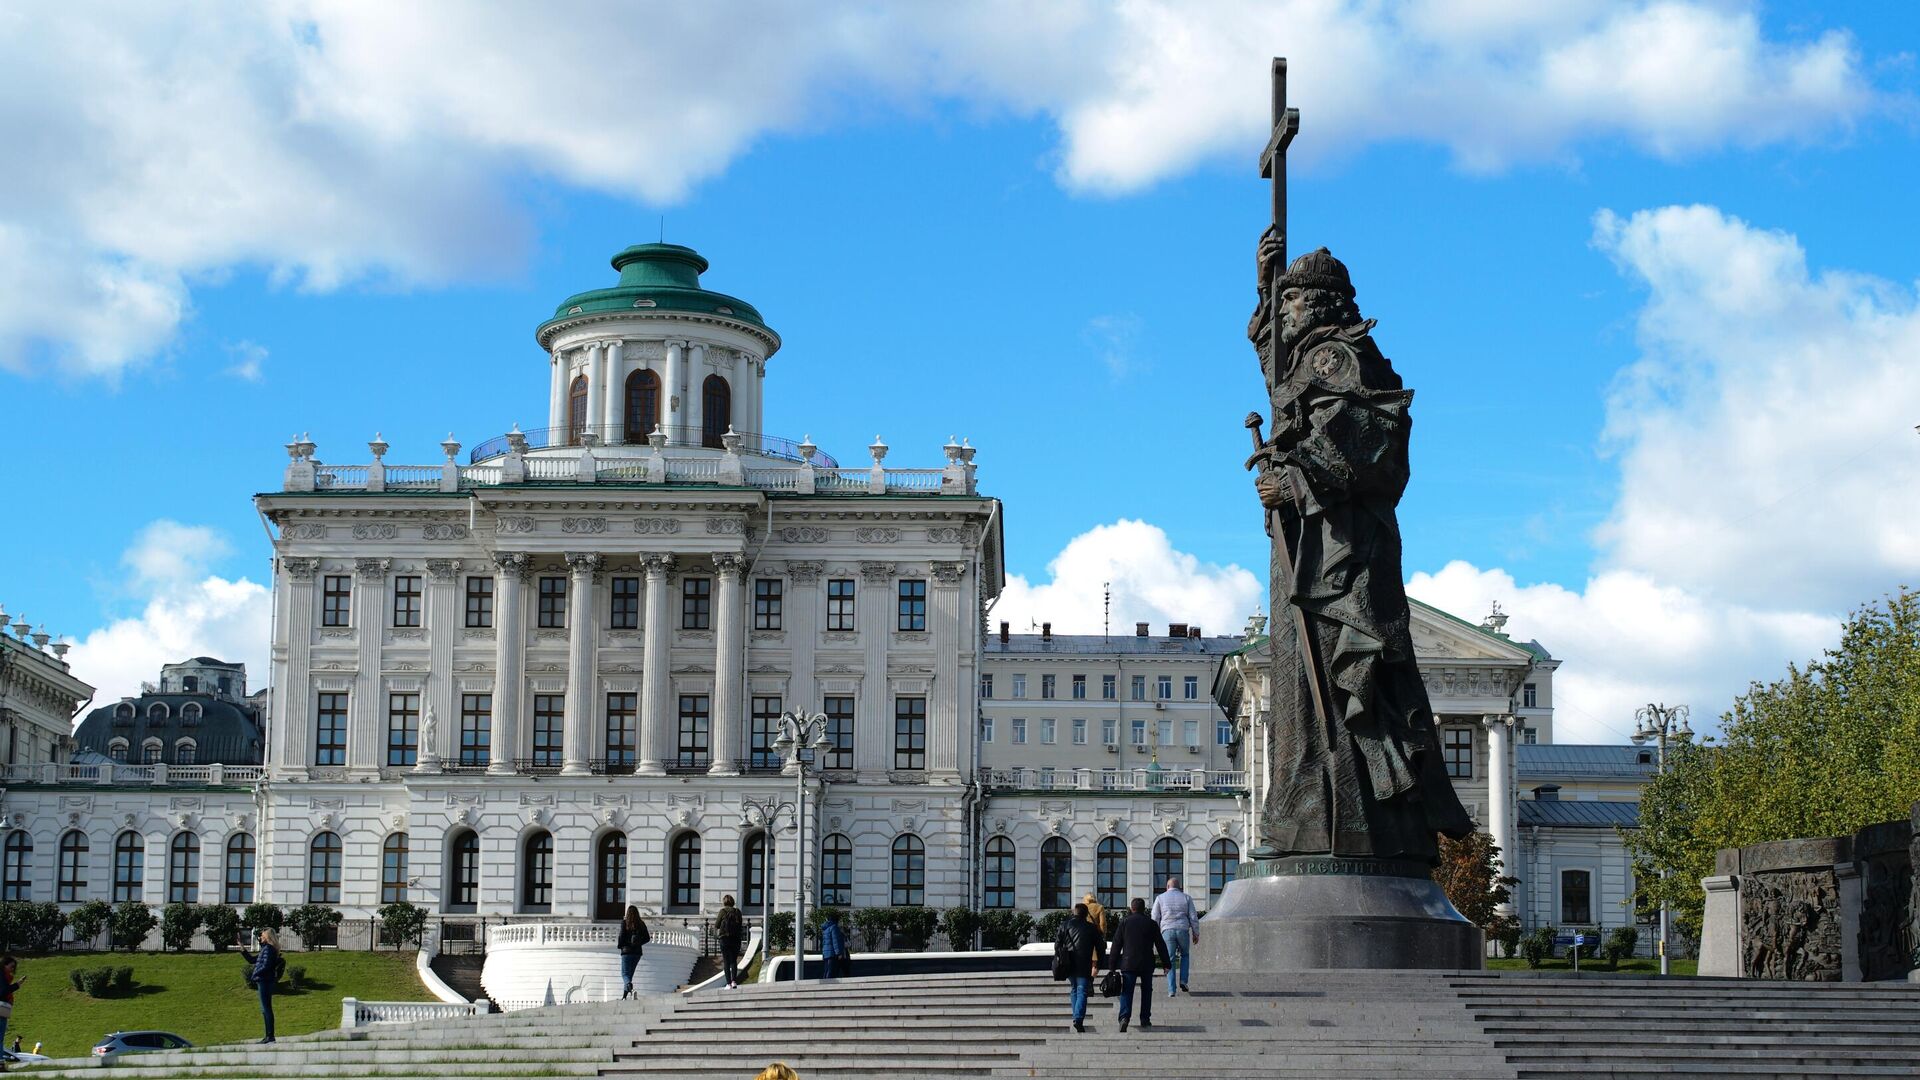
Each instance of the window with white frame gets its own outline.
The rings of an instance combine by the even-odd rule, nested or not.
[[[1046,700],[1051,700],[1055,698],[1056,676],[1052,674],[1042,674],[1041,679],[1041,699]]]
[[[1087,741],[1087,722],[1085,718],[1074,718],[1071,722],[1071,737],[1073,745],[1085,745]]]
[[[1183,685],[1183,697],[1187,700],[1198,700],[1198,677],[1193,675],[1184,676]]]
[[[1157,697],[1161,700],[1167,700],[1172,698],[1172,675],[1159,675],[1156,680]]]
[[[1085,674],[1076,674],[1071,677],[1071,697],[1075,700],[1084,700],[1087,695],[1087,683]]]
[[[1113,745],[1118,743],[1117,726],[1117,720],[1111,717],[1101,718],[1101,740],[1103,744]]]
[[[1011,679],[1011,696],[1016,699],[1024,699],[1026,695],[1026,674],[1012,674]]]
[[[1045,745],[1051,745],[1056,743],[1057,721],[1052,718],[1041,718],[1040,723],[1040,744]]]
[[[1233,742],[1234,726],[1232,720],[1222,719],[1216,721],[1216,744],[1220,746],[1228,746]]]
[[[1011,733],[1010,742],[1017,745],[1025,744],[1027,740],[1027,720],[1023,718],[1015,718],[1010,721]]]
[[[990,743],[994,741],[994,718],[989,716],[983,716],[980,721],[980,735],[982,743]]]
[[[1131,741],[1133,745],[1140,747],[1147,746],[1147,721],[1143,719],[1132,719],[1131,724]]]
[[[1197,747],[1199,743],[1199,720],[1183,720],[1182,725],[1182,743],[1189,747]]]

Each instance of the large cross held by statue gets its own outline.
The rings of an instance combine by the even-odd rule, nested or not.
[[[1287,59],[1277,57],[1272,60],[1272,135],[1260,158],[1261,177],[1272,179],[1272,219],[1280,244],[1277,265],[1283,269],[1287,264],[1287,185],[1286,156],[1288,147],[1299,130],[1299,111],[1286,105]],[[1278,319],[1274,322],[1276,347],[1278,339]]]

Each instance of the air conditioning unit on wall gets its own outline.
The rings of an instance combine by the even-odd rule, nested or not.
[[[1107,753],[1116,754],[1119,752],[1119,745],[1116,743],[1107,743],[1105,746]]]

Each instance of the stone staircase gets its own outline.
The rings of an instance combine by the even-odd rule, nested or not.
[[[917,975],[755,986],[692,995],[527,1010],[510,1014],[315,1034],[266,1046],[242,1044],[124,1058],[114,1068],[142,1078],[361,1077],[439,1076],[473,1080],[543,1076],[645,1077],[649,1080],[747,1080],[771,1061],[786,1061],[806,1080],[1133,1076],[1200,1080],[1412,1078],[1901,1077],[1920,1076],[1920,985],[1781,984],[1705,979],[1425,972],[1318,972],[1195,981],[1195,994],[1156,1000],[1154,1030],[1118,1033],[1113,1001],[1094,996],[1085,1035],[1068,1029],[1065,990],[1041,973]],[[97,1077],[89,1062],[66,1062],[34,1070],[40,1076]]]

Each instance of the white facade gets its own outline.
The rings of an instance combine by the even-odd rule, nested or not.
[[[70,647],[0,609],[0,764],[21,765],[66,761],[72,747],[73,718],[95,694],[94,688],[72,675],[64,656]],[[15,636],[9,640],[6,631],[10,626]]]

